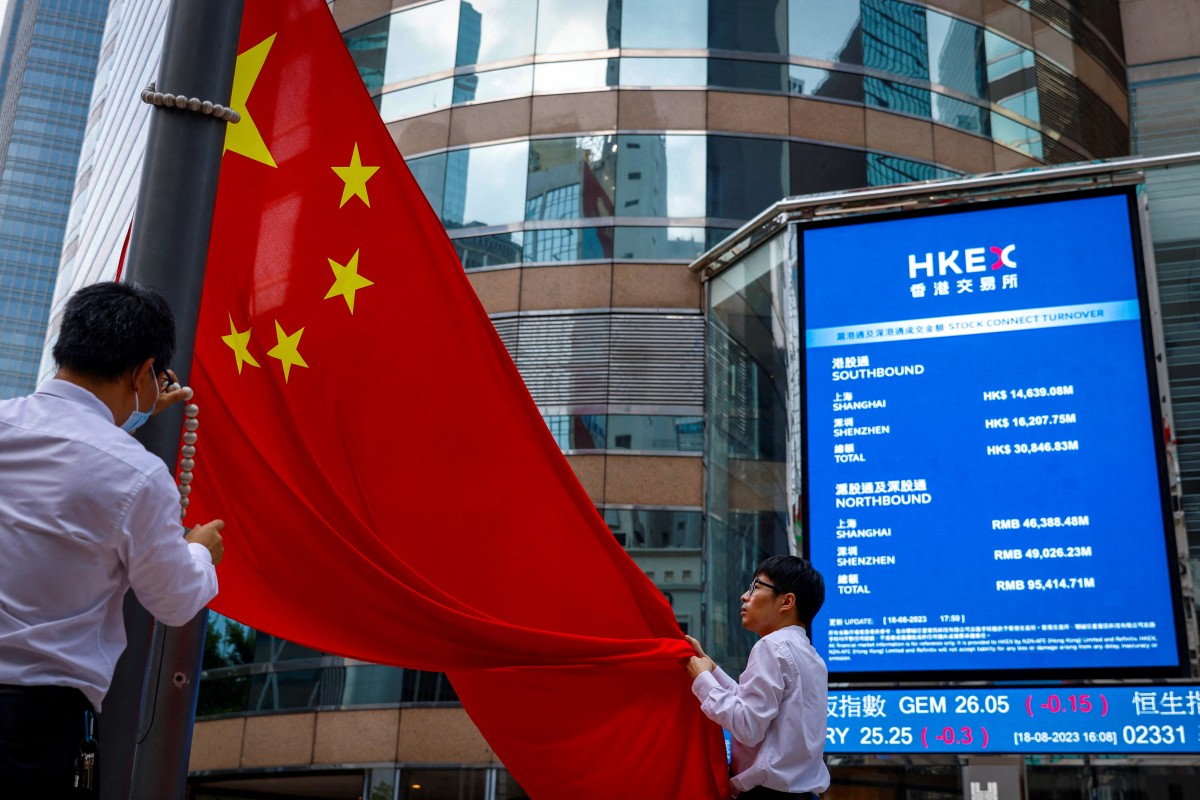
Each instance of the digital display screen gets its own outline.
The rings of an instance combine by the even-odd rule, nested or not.
[[[804,429],[804,519],[808,555],[826,580],[827,600],[813,627],[814,641],[833,674],[852,679],[899,673],[1047,674],[1109,672],[1177,673],[1181,658],[1172,570],[1173,532],[1166,512],[1160,416],[1148,361],[1149,331],[1131,193],[1109,191],[1021,203],[979,204],[950,211],[801,227]]]
[[[1097,686],[936,690],[912,689],[829,691],[826,754],[915,753],[1115,754],[1200,754],[1200,685],[1183,685],[1125,687]]]

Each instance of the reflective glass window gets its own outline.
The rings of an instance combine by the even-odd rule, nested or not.
[[[618,216],[643,217],[704,217],[704,190],[707,167],[705,138],[701,136],[659,134],[655,135],[624,135],[618,137],[616,211]]]
[[[677,86],[704,87],[707,82],[707,60],[699,58],[641,58],[625,57],[620,60],[620,85],[627,87],[668,87]]]
[[[862,35],[859,3],[854,1],[832,2],[828,0],[788,0],[788,34],[790,55],[856,65],[862,64]]]
[[[815,97],[821,99],[834,99],[862,103],[864,98],[862,76],[850,73],[793,65],[788,66],[788,91],[793,94]]]
[[[992,137],[995,141],[1023,152],[1032,157],[1038,159],[1043,159],[1043,146],[1040,132],[998,113],[993,113],[991,119]]]
[[[858,188],[866,186],[866,157],[864,151],[797,142],[789,143],[790,150],[790,183],[788,195],[799,195]]]
[[[789,177],[787,143],[774,140],[716,136],[709,136],[708,143],[710,181],[707,190],[707,215],[711,217],[741,220],[750,218],[786,195]]]
[[[622,0],[620,46],[626,49],[702,49],[707,47],[708,38],[707,21],[707,0]]]
[[[384,81],[390,19],[385,17],[347,31],[344,35],[346,45],[365,84],[370,92],[374,92],[380,89]]]
[[[623,546],[632,549],[661,548],[681,548],[696,549],[700,548],[701,512],[688,510],[652,509],[628,509],[604,508],[602,512],[606,523]]]
[[[564,139],[536,140],[529,143],[528,185],[526,195],[526,220],[578,219],[584,217],[605,217],[613,215],[616,156],[616,140],[615,136],[596,135]]]
[[[380,113],[385,122],[419,115],[450,106],[453,89],[453,81],[447,78],[383,94],[379,99]]]
[[[443,206],[443,195],[446,173],[447,153],[439,154],[406,160],[406,164],[424,194],[430,205],[436,212],[440,213]]]
[[[536,65],[534,75],[534,92],[573,91],[600,89],[618,84],[619,64],[618,59],[596,59],[570,62],[541,63]]]
[[[990,135],[987,110],[977,105],[936,93],[933,96],[933,118],[937,121],[962,130],[986,136]]]
[[[524,219],[526,175],[528,167],[528,141],[453,151],[447,154],[446,178],[442,216],[446,227],[459,227],[497,225],[519,222]]]
[[[613,250],[614,230],[610,227],[588,227],[584,228],[563,228],[527,230],[525,236],[524,259],[526,263],[547,263],[605,259],[612,258]]]
[[[778,92],[788,90],[788,65],[781,63],[724,59],[711,59],[709,63],[709,83],[712,87],[755,90]]]
[[[703,448],[703,416],[674,416],[613,414],[608,416],[607,433],[607,449],[614,450],[687,452],[701,452]]]
[[[1003,37],[987,32],[984,37],[987,62],[988,98],[994,103],[1034,121],[1040,120],[1036,82],[1036,60],[1033,52]],[[1006,139],[1009,132],[1017,133],[1010,128],[1006,128]],[[996,121],[1002,127],[1007,123]],[[1014,139],[1023,138],[1018,133]]]
[[[870,186],[878,186],[949,178],[961,174],[938,166],[878,153],[868,153],[867,158],[868,182]]]
[[[630,259],[691,260],[705,251],[705,229],[688,227],[617,227],[615,230],[614,253],[615,258]]]
[[[861,0],[864,59],[863,63],[866,68],[918,79],[928,79],[929,75],[925,9],[895,0]]]
[[[989,83],[995,83],[1006,77],[1035,68],[1035,53],[1012,41],[989,31],[985,33],[986,73]]]
[[[1029,89],[1024,91],[1004,97],[996,101],[998,105],[1024,117],[1034,122],[1040,122],[1040,114],[1038,100],[1038,94],[1036,89]]]
[[[487,267],[520,263],[523,259],[523,248],[524,234],[520,231],[487,236],[459,238],[451,241],[464,269],[469,270]]]
[[[384,80],[385,84],[397,82],[452,69],[455,62],[459,7],[459,0],[438,0],[440,1],[392,14],[389,19],[390,23]]]
[[[708,15],[709,47],[714,49],[783,55],[787,53],[787,0],[708,0]]]
[[[564,451],[591,450],[601,450],[605,448],[607,439],[607,415],[597,414],[593,415],[549,415],[544,418],[559,447]]]
[[[983,28],[929,10],[927,17],[930,80],[949,89],[982,99],[987,98],[987,84]]]
[[[537,29],[536,50],[538,54],[598,51],[619,47],[621,12],[621,0],[539,0],[537,12]]]
[[[536,24],[537,0],[462,0],[459,16],[456,65],[462,66],[533,55]]]
[[[454,80],[453,104],[457,104],[475,101],[489,101],[526,95],[531,92],[533,80],[533,65],[528,65],[512,68],[495,70],[458,76]]]
[[[864,93],[867,105],[901,113],[927,118],[931,117],[931,92],[903,83],[868,76],[864,78]]]

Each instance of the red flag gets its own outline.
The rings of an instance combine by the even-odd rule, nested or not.
[[[441,227],[396,150],[358,75],[324,0],[246,0],[232,104],[243,116],[227,133],[191,379],[203,420],[189,517],[225,519],[227,548],[215,610],[267,632],[346,657],[448,673],[468,712],[515,778],[536,798],[647,797],[712,798],[725,796],[724,745],[718,728],[702,717],[682,665],[690,654],[666,600],[616,542],[566,463],[467,280]]]

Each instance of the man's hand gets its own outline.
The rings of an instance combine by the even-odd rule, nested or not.
[[[714,661],[706,655],[699,641],[689,635],[685,635],[685,639],[693,648],[697,655],[690,658],[687,667],[690,677],[694,680],[697,676],[703,672],[711,672],[716,669],[716,665]]]
[[[152,414],[157,414],[178,402],[190,400],[193,395],[193,390],[189,387],[185,386],[174,390],[161,391],[153,409]],[[165,371],[169,378],[168,386],[178,384],[176,375],[173,371],[169,369]]]
[[[203,525],[198,525],[185,535],[185,541],[199,543],[209,550],[214,566],[218,566],[223,556],[223,541],[220,532],[225,526],[224,520],[217,519]]]

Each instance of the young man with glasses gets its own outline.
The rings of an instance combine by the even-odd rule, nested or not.
[[[740,800],[764,800],[768,798],[805,798],[813,800],[829,787],[829,774],[823,760],[827,720],[827,668],[810,642],[807,631],[824,601],[824,580],[807,560],[792,556],[773,556],[761,562],[748,590],[741,596],[741,625],[761,637],[749,654],[746,669],[736,683],[706,655],[697,639],[687,637],[697,653],[687,664],[693,692],[701,702],[702,712],[732,734],[732,795]]]

